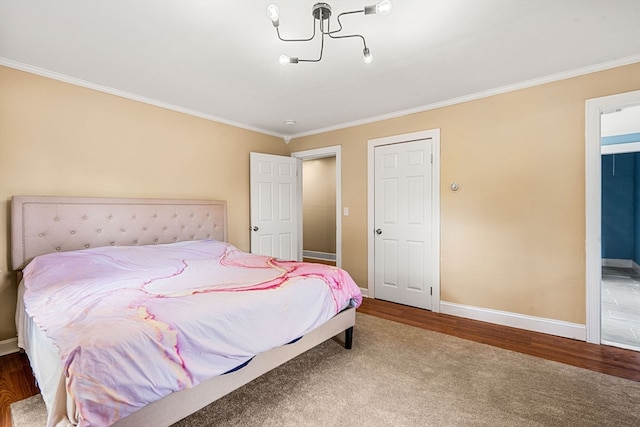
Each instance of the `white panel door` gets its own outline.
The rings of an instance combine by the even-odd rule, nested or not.
[[[250,153],[251,235],[251,253],[272,256],[280,259],[291,260],[297,260],[298,254],[298,228],[297,201],[298,193],[297,189],[298,181],[297,176],[300,160],[290,157],[279,156],[259,153]]]
[[[432,256],[432,194],[431,139],[386,145],[375,147],[374,194],[375,217],[374,222],[374,275],[375,297],[381,299],[432,310],[432,284],[428,282],[432,276],[430,269]]]

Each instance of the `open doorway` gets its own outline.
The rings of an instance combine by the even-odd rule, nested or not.
[[[291,153],[292,157],[302,160],[302,174],[299,178],[299,236],[299,259],[308,259],[312,261],[330,264],[342,267],[341,243],[341,146],[333,146],[316,149]],[[307,196],[305,201],[305,191]]]
[[[331,265],[335,265],[336,257],[336,189],[335,180],[336,176],[335,157],[324,157],[302,161],[302,168],[303,174],[302,178],[303,232],[302,246],[303,250],[303,260]]]
[[[601,235],[602,257],[601,308],[601,343],[640,351],[640,105],[605,110],[601,115],[601,128],[602,228]]]
[[[587,305],[587,341],[640,350],[640,256],[640,172],[640,138],[640,90],[628,93],[588,100],[586,104],[586,169]]]

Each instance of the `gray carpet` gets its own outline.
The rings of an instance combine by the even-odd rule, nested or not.
[[[45,406],[40,394],[38,394],[10,405],[12,423],[13,427],[28,427],[43,426],[46,424],[47,416]]]
[[[358,313],[352,350],[346,350],[336,341],[330,340],[230,394],[178,423],[173,427],[206,426],[514,426],[640,426],[640,383],[602,374],[388,321]],[[18,412],[29,414],[35,410],[22,411],[23,401],[11,405],[16,427],[42,425],[31,421],[21,422]]]

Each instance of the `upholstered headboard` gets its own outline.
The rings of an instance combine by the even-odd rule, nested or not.
[[[124,246],[158,244],[192,240],[212,239],[227,241],[226,201],[116,198],[58,197],[48,196],[13,196],[12,201],[11,231],[12,269],[21,270],[36,256],[58,251],[66,251],[111,245]]]

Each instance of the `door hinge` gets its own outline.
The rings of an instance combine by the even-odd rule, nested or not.
[[[433,163],[433,154],[430,155],[430,161],[432,165]]]
[[[433,287],[430,287],[430,294],[432,297],[433,293]]]

